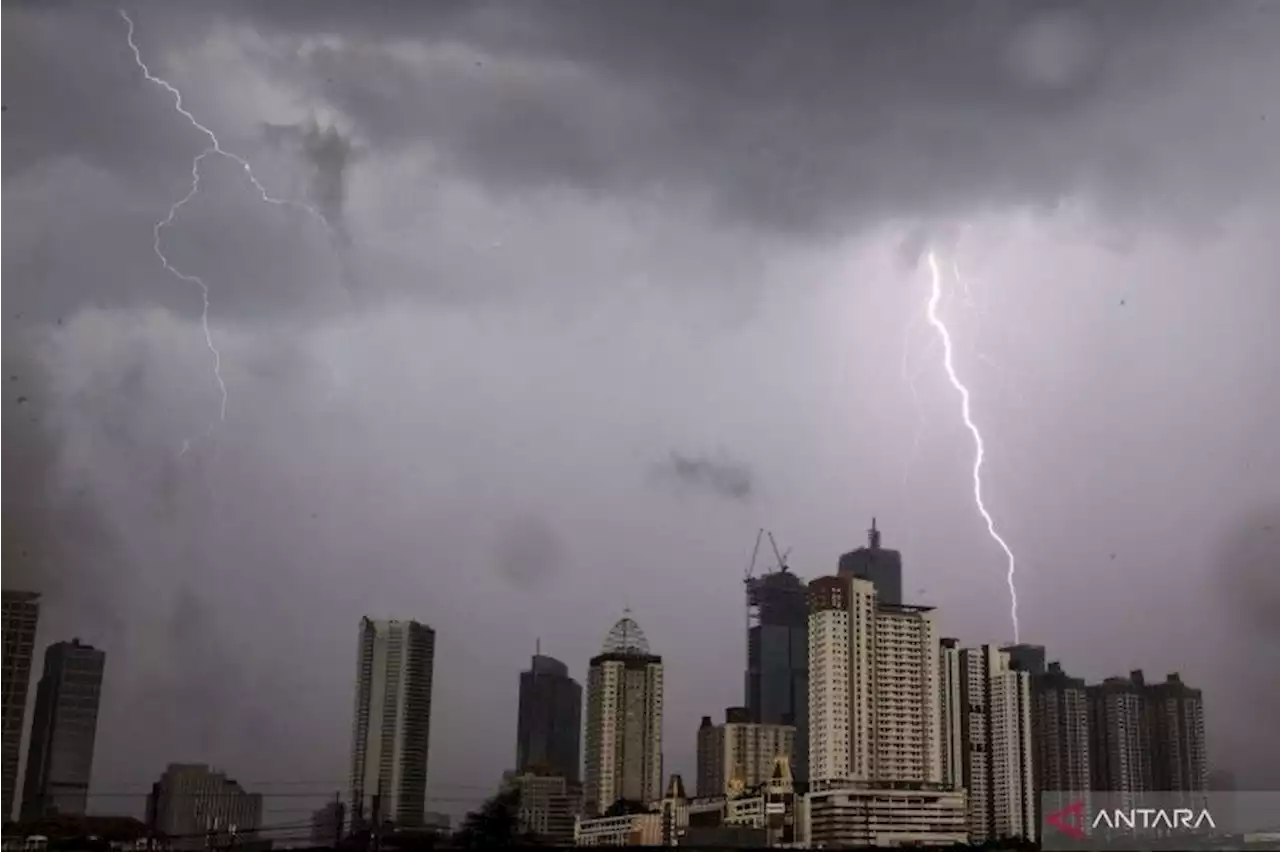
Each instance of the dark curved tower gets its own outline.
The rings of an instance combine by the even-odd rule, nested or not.
[[[855,577],[871,581],[874,585],[879,602],[896,606],[903,604],[902,583],[902,557],[899,551],[881,547],[881,535],[874,517],[868,533],[868,546],[858,548],[841,556],[838,565],[838,575],[842,577]]]

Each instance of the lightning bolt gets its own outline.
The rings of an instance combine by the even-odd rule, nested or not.
[[[162,88],[173,98],[175,110],[209,140],[209,145],[192,160],[191,184],[187,193],[171,205],[166,216],[153,225],[153,250],[165,270],[180,280],[198,287],[202,295],[201,324],[206,344],[213,357],[213,371],[221,396],[218,422],[225,422],[229,398],[227,385],[221,371],[221,354],[215,344],[209,322],[211,305],[209,285],[199,276],[181,271],[170,262],[163,250],[162,237],[164,229],[173,224],[180,210],[199,193],[201,178],[201,166],[205,159],[214,155],[230,160],[240,166],[262,201],[277,206],[301,209],[323,224],[331,237],[336,233],[326,217],[315,207],[298,201],[272,197],[255,175],[251,165],[246,159],[223,148],[217,136],[210,128],[198,121],[184,105],[181,92],[167,81],[152,74],[144,60],[135,39],[135,24],[127,12],[121,8],[118,13],[127,26],[127,42],[136,63],[146,80]],[[190,440],[185,440],[180,455],[190,450]]]
[[[1010,596],[1010,610],[1015,643],[1019,641],[1018,601],[1015,581],[1016,569],[1016,558],[1010,547],[997,531],[994,521],[983,500],[981,471],[985,457],[985,445],[981,432],[972,418],[970,391],[960,379],[954,365],[954,348],[949,330],[938,314],[938,306],[942,296],[942,278],[935,255],[931,250],[927,256],[931,279],[931,291],[926,307],[927,319],[937,332],[943,348],[943,366],[950,382],[960,396],[962,420],[974,439],[975,453],[972,471],[974,501],[986,524],[989,535],[1000,546],[1007,558],[1007,571],[1006,578]]]

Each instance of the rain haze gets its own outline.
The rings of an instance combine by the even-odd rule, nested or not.
[[[166,257],[209,288],[207,342],[198,283],[168,274],[153,251],[153,228],[191,188],[192,162],[210,143],[135,62],[125,19],[106,3],[4,3],[3,74],[4,585],[43,592],[40,645],[76,636],[108,651],[90,809],[139,813],[146,788],[171,760],[215,763],[254,790],[346,788],[359,618],[417,618],[437,630],[429,809],[459,812],[490,793],[514,760],[518,676],[538,641],[579,679],[625,606],[666,662],[665,771],[693,775],[697,720],[743,702],[743,574],[758,527],[770,528],[802,577],[829,574],[875,518],[887,545],[903,550],[908,598],[938,606],[942,633],[972,644],[1013,639],[1005,560],[973,503],[973,444],[926,313],[931,250],[943,271],[939,307],[985,443],[984,498],[1016,558],[1021,633],[1078,676],[1176,672],[1205,691],[1211,764],[1236,771],[1239,785],[1279,785],[1280,640],[1280,378],[1280,3],[563,2],[134,4],[126,7],[142,59],[273,195],[300,204],[267,205],[236,161],[206,157],[199,190],[161,233]]]

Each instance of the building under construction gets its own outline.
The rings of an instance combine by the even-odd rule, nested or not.
[[[808,780],[808,608],[806,583],[792,572],[786,562],[786,555],[779,552],[769,535],[777,562],[775,569],[757,576],[753,573],[755,557],[745,579],[747,611],[747,669],[745,679],[745,704],[752,722],[795,725],[795,751],[792,762],[793,777],[800,783]]]

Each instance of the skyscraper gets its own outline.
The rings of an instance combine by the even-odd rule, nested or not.
[[[521,673],[518,711],[516,775],[532,772],[560,777],[574,784],[579,780],[582,701],[582,688],[569,674],[564,662],[538,653],[533,656],[530,669]]]
[[[351,760],[352,824],[366,824],[374,818],[406,827],[422,826],[425,811],[435,642],[435,631],[417,621],[375,620],[365,617],[360,626]],[[380,811],[373,814],[374,796],[380,797]]]
[[[1051,797],[1042,804],[1050,812],[1066,807],[1091,789],[1091,775],[1089,729],[1089,703],[1084,680],[1066,675],[1059,662],[1051,662],[1044,673],[1032,676],[1032,720],[1035,749],[1034,765],[1039,807],[1044,796]]]
[[[948,783],[967,789],[969,838],[973,844],[1010,838],[1036,839],[1037,833],[1030,673],[1013,668],[1009,652],[988,644],[977,648],[959,649],[955,640],[945,639],[942,643],[943,692],[944,724],[952,728],[943,735],[948,761],[960,760],[959,765],[946,766],[944,775]]]
[[[942,783],[942,758],[938,641],[932,608],[879,602],[876,585],[869,579],[847,576],[818,578],[809,584],[811,613],[809,623],[809,767],[811,783],[831,786],[846,782]]]
[[[39,593],[4,590],[2,594],[3,612],[3,736],[2,744],[4,820],[11,819],[19,766],[21,741],[25,724],[25,715],[39,612]]]
[[[1145,746],[1143,725],[1141,673],[1135,672],[1136,677],[1113,677],[1086,688],[1089,716],[1091,790],[1129,794],[1145,791],[1150,773],[1149,754]]]
[[[868,580],[875,586],[878,602],[887,605],[901,605],[903,601],[902,582],[903,577],[902,558],[900,551],[881,547],[881,534],[873,517],[868,534],[868,546],[858,548],[841,556],[838,565],[838,575],[842,577],[855,577]]]
[[[599,655],[591,659],[587,683],[587,718],[584,804],[587,814],[601,814],[620,799],[647,804],[662,797],[663,664],[661,657],[651,653],[647,640],[635,621],[625,614],[608,633]]]
[[[799,781],[808,780],[808,614],[807,591],[804,582],[784,566],[779,570],[746,579],[748,615],[748,660],[745,684],[745,706],[751,721],[759,724],[795,726],[795,756],[791,765],[794,778]]]
[[[1204,709],[1201,691],[1187,686],[1177,673],[1170,673],[1163,683],[1143,684],[1145,740],[1151,757],[1151,789],[1164,791],[1197,792],[1208,789],[1208,766],[1206,754]]]
[[[74,640],[52,644],[46,651],[43,674],[38,685],[26,770],[22,811],[23,820],[55,815],[81,815],[85,813],[93,762],[100,697],[106,653]]]

